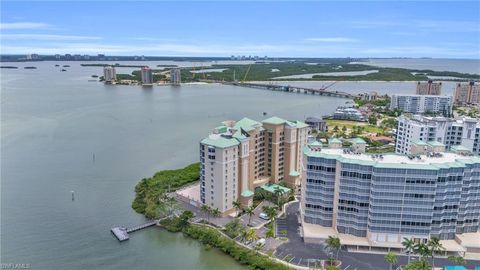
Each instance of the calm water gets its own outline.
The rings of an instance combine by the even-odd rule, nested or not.
[[[129,241],[119,244],[109,232],[111,225],[131,225],[143,222],[143,218],[130,209],[134,187],[138,180],[162,169],[176,168],[198,160],[198,141],[221,121],[246,116],[261,120],[263,112],[291,119],[301,119],[309,115],[323,115],[332,113],[336,107],[345,103],[344,99],[284,93],[217,85],[185,85],[179,88],[157,87],[146,89],[135,86],[106,86],[97,82],[88,82],[92,74],[102,74],[101,67],[80,67],[80,62],[71,62],[67,72],[60,72],[60,67],[54,67],[55,62],[15,63],[19,67],[37,65],[37,70],[1,70],[1,263],[30,263],[33,269],[242,269],[233,259],[214,250],[206,251],[195,241],[154,228],[134,233]],[[330,88],[355,93],[375,90],[381,93],[414,93],[415,82],[339,82]],[[328,82],[288,82],[316,87],[329,84]],[[454,83],[445,83],[444,92],[449,93],[453,88]],[[149,62],[150,67],[172,62]],[[76,200],[71,202],[70,190],[75,190]],[[194,64],[185,62],[173,62],[184,66]]]
[[[100,67],[80,67],[78,62],[73,62],[67,72],[62,72],[50,62],[34,63],[38,70],[1,70],[1,144],[1,262],[6,263],[30,263],[33,269],[242,269],[233,259],[214,250],[206,251],[195,241],[154,228],[134,233],[129,241],[119,244],[109,232],[110,227],[117,224],[131,225],[143,222],[143,218],[130,208],[134,187],[138,180],[162,169],[176,168],[198,160],[198,140],[225,119],[238,119],[245,116],[261,120],[263,112],[291,119],[302,119],[308,115],[320,115],[332,113],[337,106],[344,104],[346,100],[316,96],[282,93],[217,85],[186,85],[179,88],[157,87],[149,89],[133,86],[106,86],[97,82],[88,82],[90,75],[102,73]],[[75,190],[76,200],[71,202],[70,190]]]
[[[367,62],[359,62],[362,63],[382,67],[404,68],[413,69],[427,69],[437,71],[451,71],[463,73],[480,74],[480,59],[371,59]]]

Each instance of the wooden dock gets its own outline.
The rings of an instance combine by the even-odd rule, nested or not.
[[[111,227],[111,231],[117,239],[121,242],[129,239],[129,233],[144,229],[145,228],[150,227],[157,224],[160,221],[156,220],[153,220],[146,223],[135,226],[128,228],[120,226],[116,226],[112,228]]]

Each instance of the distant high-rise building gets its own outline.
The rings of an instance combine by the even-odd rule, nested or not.
[[[473,82],[465,83],[466,84],[459,83],[457,84],[455,92],[455,103],[464,104],[480,104],[480,87],[477,83],[477,85],[472,81]]]
[[[145,85],[149,85],[153,84],[153,77],[152,70],[148,67],[143,67],[141,70],[141,76],[142,84]]]
[[[390,110],[399,109],[403,112],[414,113],[414,114],[423,113],[442,113],[445,115],[450,115],[453,105],[453,96],[423,95],[403,95],[395,94],[391,97]]]
[[[398,121],[395,152],[399,154],[412,154],[412,144],[419,141],[424,142],[437,142],[445,145],[446,149],[450,149],[451,147],[460,145],[475,154],[480,154],[480,120],[466,117],[457,119],[440,117],[429,117],[418,115],[411,117],[403,115],[397,119]]]
[[[172,68],[170,74],[171,83],[174,85],[180,85],[181,83],[181,72],[180,68]]]
[[[115,81],[116,81],[116,71],[114,67],[110,66],[105,66],[103,70],[104,74],[104,77],[105,83],[111,83]]]
[[[442,82],[434,82],[431,80],[430,80],[426,82],[419,82],[417,83],[416,92],[417,95],[440,95],[441,93]]]

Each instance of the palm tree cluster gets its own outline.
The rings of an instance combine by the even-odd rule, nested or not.
[[[333,255],[334,250],[336,252],[335,255],[336,256],[330,256],[330,264],[333,265],[333,261],[336,260],[338,260],[339,251],[340,251],[342,244],[341,246],[340,238],[339,238],[335,236],[329,236],[327,240],[326,241],[327,248],[332,252],[331,254]]]
[[[405,269],[414,269],[423,270],[430,269],[435,267],[435,255],[441,252],[446,250],[445,249],[440,242],[440,239],[437,237],[432,237],[425,243],[421,242],[417,243],[412,239],[404,238],[402,244],[408,256],[408,263]],[[412,254],[417,254],[420,258],[419,260],[411,263],[410,260]],[[426,260],[430,257],[432,265]]]
[[[215,217],[219,217],[221,216],[221,212],[217,209],[219,208],[214,209],[209,206],[204,204],[204,205],[201,206],[201,211],[207,215],[207,222],[209,222],[209,220],[210,216]]]

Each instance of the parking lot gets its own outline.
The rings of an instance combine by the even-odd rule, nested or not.
[[[298,202],[287,206],[287,214],[284,225],[286,228],[289,241],[281,245],[276,250],[275,257],[286,260],[294,264],[309,267],[319,266],[319,259],[328,259],[328,251],[323,244],[305,244],[299,230],[300,226],[298,217],[299,213],[298,208]],[[384,254],[363,253],[349,252],[343,248],[339,253],[339,258],[342,262],[341,269],[346,270],[384,270],[389,269],[389,265],[384,261]],[[436,266],[453,265],[446,258],[435,258]],[[397,269],[399,265],[405,265],[407,262],[407,256],[398,255],[398,264],[392,269]],[[472,269],[476,266],[480,266],[480,261],[474,261],[468,260],[465,266],[469,269]]]
[[[259,217],[259,214],[263,212],[263,206],[273,206],[272,202],[267,201],[263,201],[256,208],[255,207],[254,214],[251,218],[250,227],[256,228],[260,228],[261,227],[269,221]],[[249,219],[250,218],[247,214],[243,214],[240,218],[243,224],[248,225]]]

